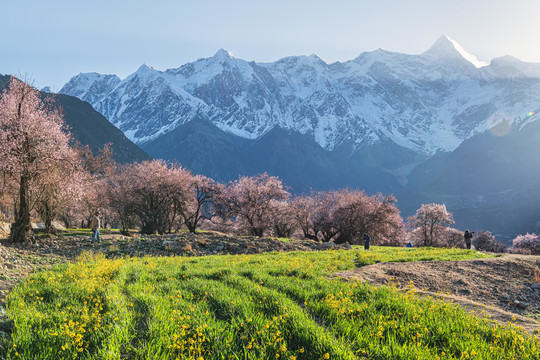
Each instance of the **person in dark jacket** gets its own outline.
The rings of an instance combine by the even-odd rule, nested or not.
[[[471,248],[472,239],[474,232],[469,232],[469,230],[467,229],[464,234],[464,239],[466,244],[466,248],[468,249],[472,249]]]
[[[364,246],[365,250],[369,250],[370,242],[371,238],[370,237],[367,233],[364,233],[363,238],[364,242]]]

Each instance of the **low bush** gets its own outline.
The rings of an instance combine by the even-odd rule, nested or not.
[[[528,233],[524,235],[519,235],[513,240],[513,244],[509,251],[513,253],[535,255],[540,255],[540,237],[534,233],[530,234]]]
[[[506,251],[506,245],[496,240],[494,236],[488,231],[479,232],[473,239],[472,242],[476,250],[491,252],[498,253],[502,253]]]

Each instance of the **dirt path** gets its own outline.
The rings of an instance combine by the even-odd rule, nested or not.
[[[333,275],[347,280],[360,279],[376,285],[386,285],[392,282],[402,289],[412,283],[417,288],[419,293],[431,296],[441,296],[446,300],[456,302],[461,306],[478,314],[490,315],[492,319],[502,322],[514,321],[528,331],[536,331],[540,328],[540,324],[534,319],[540,316],[540,286],[534,276],[535,269],[540,268],[540,256],[512,255],[507,255],[497,258],[456,261],[434,261],[399,263],[379,263],[340,273]]]

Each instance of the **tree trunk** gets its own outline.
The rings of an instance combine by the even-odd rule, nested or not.
[[[196,231],[197,226],[196,224],[189,221],[186,221],[185,224],[188,229],[190,233],[195,233]]]
[[[255,227],[252,227],[250,233],[251,231],[251,235],[259,237],[262,237],[264,232],[264,229]]]
[[[320,239],[315,235],[313,235],[309,233],[304,233],[304,237],[308,239],[310,239],[316,241],[320,241]]]
[[[40,205],[38,209],[38,211],[41,217],[44,222],[44,231],[48,234],[55,234],[56,232],[52,225],[52,221],[54,220],[55,216],[55,212],[53,206],[51,203],[49,198],[45,198]]]
[[[122,227],[120,232],[121,234],[126,236],[130,236],[129,229],[129,227],[127,221],[124,217],[121,216],[120,218],[121,226]]]
[[[55,229],[53,228],[51,218],[49,217],[48,216],[45,220],[44,225],[44,229],[47,234],[52,234],[56,233]]]
[[[21,176],[19,192],[19,205],[18,210],[15,214],[15,221],[11,228],[11,241],[19,243],[25,241],[31,229],[30,217],[28,193],[29,189],[29,182],[27,177]]]
[[[160,233],[159,232],[158,226],[154,220],[148,220],[150,221],[142,222],[141,233],[141,234],[150,235],[156,234],[156,232]]]

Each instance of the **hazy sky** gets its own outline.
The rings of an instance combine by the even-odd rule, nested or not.
[[[540,0],[337,0],[329,1],[307,0],[194,0],[190,1],[156,0],[149,1],[131,0],[47,0],[0,0],[0,72],[30,76],[38,88],[49,84],[56,91],[72,76],[82,72],[114,73],[122,78],[134,72],[143,62],[159,70],[176,67],[199,58],[211,56],[222,47],[241,59],[268,62],[290,55],[317,54],[328,62],[352,60],[361,53],[379,48],[411,54],[423,53],[442,34],[448,35],[481,60],[489,62],[492,58],[509,54],[526,61],[540,62]]]

